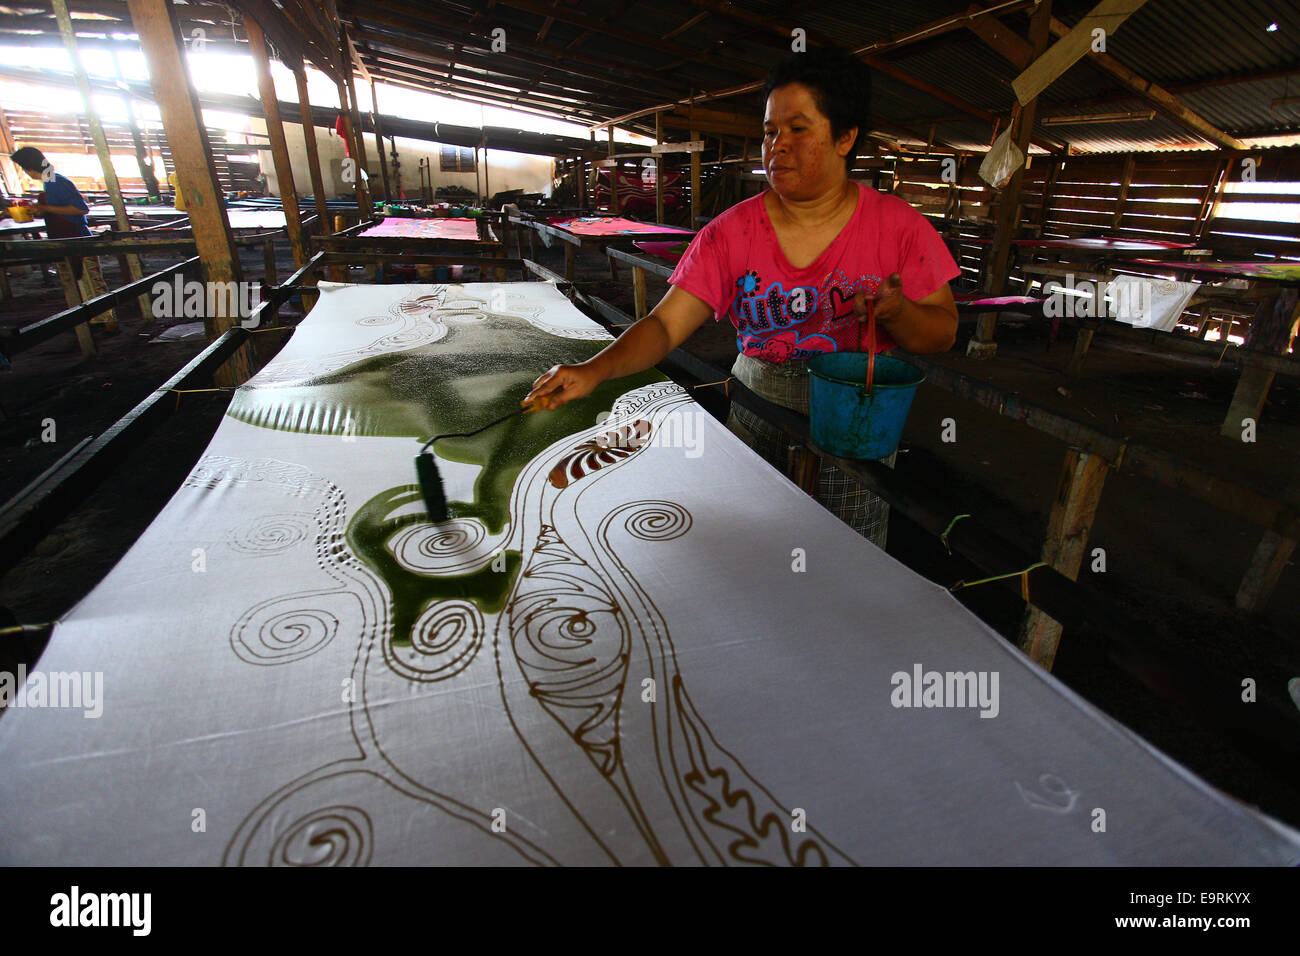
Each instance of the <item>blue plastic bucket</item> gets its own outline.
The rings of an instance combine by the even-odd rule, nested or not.
[[[865,353],[835,352],[814,357],[808,364],[810,375],[810,430],[813,443],[826,453],[842,458],[877,459],[888,457],[896,450],[916,391],[926,377],[921,370],[905,361],[882,355],[875,356],[873,388],[868,392],[866,382],[869,356]]]

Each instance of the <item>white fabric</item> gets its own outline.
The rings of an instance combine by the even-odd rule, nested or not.
[[[465,517],[435,527],[418,518],[390,535],[386,552],[433,588],[486,567],[503,549],[523,555],[504,608],[486,611],[467,596],[435,603],[417,626],[418,647],[393,644],[393,589],[352,549],[346,529],[375,498],[413,481],[411,438],[287,432],[226,418],[189,478],[121,562],[56,628],[38,670],[102,672],[102,716],[88,720],[79,709],[10,708],[0,722],[0,863],[108,864],[611,864],[792,862],[846,864],[1292,864],[1300,862],[1298,836],[1214,790],[1081,700],[995,635],[946,592],[861,539],[761,460],[670,382],[624,393],[611,421],[595,422],[541,450],[518,476],[501,531]],[[300,382],[391,352],[435,354],[484,312],[576,341],[606,337],[548,284],[323,287],[320,301],[279,357],[249,384],[261,389],[320,389]],[[998,674],[996,717],[974,708],[894,707],[894,674],[925,670]],[[478,465],[440,461],[450,501],[473,498]],[[599,437],[633,422],[650,423],[649,443],[599,446]]]
[[[1118,276],[1108,281],[1109,292],[1116,304],[1112,313],[1117,320],[1141,328],[1148,328],[1171,332],[1188,303],[1199,287],[1199,283],[1131,276]]]

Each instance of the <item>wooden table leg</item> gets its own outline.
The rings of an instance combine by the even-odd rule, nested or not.
[[[268,239],[263,242],[264,268],[264,283],[268,288],[278,284],[276,265],[275,252],[273,240]]]
[[[1265,531],[1239,586],[1235,601],[1236,607],[1249,612],[1256,612],[1262,610],[1272,593],[1296,546],[1296,539],[1286,538],[1271,529]]]
[[[1066,367],[1065,371],[1067,376],[1075,378],[1081,375],[1091,343],[1094,337],[1098,324],[1092,321],[1086,324],[1081,323],[1077,328],[1073,354]]]
[[[1109,469],[1109,463],[1101,456],[1071,448],[1064,459],[1041,559],[1072,580],[1076,580],[1087,548],[1089,534]],[[1027,608],[1020,627],[1019,646],[1039,665],[1051,671],[1062,631],[1061,624],[1031,604]]]
[[[565,278],[571,282],[575,280],[575,257],[576,251],[575,246],[571,243],[565,242]]]
[[[70,308],[80,305],[82,301],[75,274],[75,270],[71,261],[65,259],[59,265],[58,272],[63,288],[66,304]],[[88,323],[84,322],[75,326],[74,331],[83,357],[93,356],[96,352],[96,347]]]
[[[644,269],[634,266],[632,270],[634,301],[634,314],[637,319],[643,318],[647,313],[647,302],[646,275]]]
[[[1232,400],[1219,433],[1226,437],[1239,438],[1242,433],[1244,419],[1250,418],[1257,422],[1275,375],[1274,371],[1253,364],[1248,355],[1243,358],[1242,368]]]

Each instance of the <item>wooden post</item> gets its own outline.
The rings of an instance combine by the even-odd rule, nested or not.
[[[224,287],[234,292],[242,277],[201,112],[187,66],[172,4],[165,0],[128,0],[131,17],[147,60],[152,84],[188,210],[205,282],[229,284]],[[250,350],[246,345],[233,354],[213,376],[219,386],[239,386],[251,376]],[[227,298],[219,299],[217,314],[204,316],[208,341],[212,341],[241,320],[234,302]]]
[[[637,319],[643,318],[647,313],[647,295],[645,270],[633,265],[632,270],[634,301],[634,314]]]
[[[1272,529],[1266,529],[1240,584],[1235,600],[1236,607],[1252,613],[1262,611],[1296,547],[1296,539],[1287,537]],[[1280,496],[1280,501],[1293,511],[1300,508],[1300,477],[1293,477]]]
[[[1253,364],[1248,353],[1243,357],[1241,372],[1228,410],[1219,433],[1225,437],[1241,439],[1244,419],[1252,419],[1257,423],[1275,375],[1273,370]],[[1223,335],[1226,344],[1229,329],[1225,328]]]
[[[122,90],[122,98],[138,166],[149,197],[158,198],[160,194],[159,184],[148,158],[148,151],[138,124],[132,100],[132,94],[123,82],[117,49],[113,46],[110,50],[115,75]]]
[[[1131,184],[1136,162],[1135,154],[1130,151],[1125,161],[1115,210],[1112,220],[1112,230],[1120,230],[1124,214],[1124,206],[1126,202]]]
[[[1230,178],[1231,169],[1237,158],[1230,153],[1221,163],[1216,174],[1207,185],[1191,235],[1192,242],[1201,242],[1217,205],[1221,200]]]
[[[1278,533],[1270,529],[1265,531],[1239,587],[1235,600],[1236,607],[1252,613],[1262,610],[1275,587],[1296,546],[1296,539],[1283,537]]]
[[[694,230],[699,228],[697,221],[700,214],[700,208],[701,153],[692,150],[691,155],[691,220],[687,227]],[[690,134],[692,142],[698,140],[700,136],[697,130],[691,129]]]
[[[75,269],[70,259],[64,261],[64,268],[58,269],[67,307],[72,308],[81,304],[82,300],[75,276]],[[87,321],[75,326],[74,331],[83,357],[89,357],[96,354],[96,347]]]
[[[264,271],[264,285],[268,288],[278,284],[274,240],[266,239],[263,243]]]
[[[89,81],[80,57],[74,28],[69,14],[66,0],[52,0],[55,14],[66,50],[73,69],[74,77],[86,114],[97,156],[102,167],[105,185],[113,208],[117,229],[129,232],[131,228],[106,136],[93,104]],[[130,254],[121,258],[130,281],[136,281],[144,277],[138,255]],[[153,318],[150,300],[148,294],[141,294],[137,299],[144,322],[151,322]]]
[[[1086,552],[1089,534],[1100,500],[1109,465],[1104,457],[1072,448],[1065,455],[1041,559],[1071,580],[1076,580]],[[1062,630],[1059,622],[1032,605],[1032,589],[1030,595],[1031,604],[1026,610],[1020,629],[1020,647],[1039,665],[1051,671]]]
[[[656,208],[655,221],[663,224],[665,215],[663,191],[663,183],[664,161],[663,154],[655,155],[656,170]],[[662,129],[662,115],[659,111],[655,113],[655,136],[657,144],[663,144]],[[644,274],[641,280],[644,284]]]
[[[391,188],[383,140],[382,128],[375,81],[372,79],[369,84],[372,102],[372,121],[383,185],[385,199],[391,201],[396,198]]]
[[[307,253],[289,151],[280,114],[273,78],[270,73],[267,45],[261,28],[253,18],[245,17],[244,24],[250,50],[253,56],[266,124],[289,238],[296,267],[301,268],[307,262]]]
[[[1045,223],[1057,179],[1064,165],[1064,159],[1058,158],[1053,160],[1050,170],[1045,178],[1040,208],[1035,223],[1040,234],[1042,227]]]
[[[1021,190],[1025,172],[1023,164],[1014,174],[1004,189],[999,201],[997,223],[986,277],[985,292],[994,296],[1001,294],[1006,286],[1012,242],[1018,226]],[[998,313],[985,313],[978,316],[976,332],[967,345],[967,357],[992,358],[996,353],[995,331]],[[1013,107],[1011,125],[1011,138],[1028,160],[1028,148],[1032,135],[1036,109],[1036,96],[1022,106],[1018,101]],[[1043,0],[1031,15],[1029,37],[1035,59],[1047,49],[1050,43],[1051,0]]]
[[[482,145],[483,157],[483,200],[481,205],[485,206],[490,196],[488,149],[486,145],[486,137],[484,132]]]
[[[359,169],[365,171],[367,182],[369,177],[368,159],[364,140],[363,129],[353,76],[350,71],[346,76],[347,105],[352,121],[354,132],[353,138],[356,149],[355,154]],[[373,190],[367,185],[367,200],[366,213],[368,217],[373,211]],[[347,47],[345,42],[345,63],[351,62],[346,53]]]
[[[316,213],[318,218],[318,233],[328,233],[328,211],[315,131],[306,75],[304,66],[299,65],[294,70],[299,102],[301,120]]]
[[[610,206],[612,215],[618,215],[620,211],[617,176],[618,168],[616,164],[608,167],[610,176],[610,189],[611,193]],[[614,128],[611,124],[608,128],[608,155],[611,160],[616,160],[614,137]]]
[[[1085,319],[1079,323],[1076,329],[1076,336],[1072,355],[1065,369],[1065,374],[1071,378],[1076,378],[1081,375],[1091,343],[1100,324],[1100,320],[1089,320]]]
[[[364,164],[358,149],[359,132],[358,125],[353,123],[353,117],[348,105],[347,85],[339,81],[337,87],[341,114],[344,126],[344,138],[355,167],[353,177],[353,181],[359,210],[364,218],[368,218],[374,213],[367,187],[361,173]]]
[[[573,243],[565,241],[564,244],[565,266],[565,275],[566,279],[572,282],[575,277],[575,268],[576,248]]]

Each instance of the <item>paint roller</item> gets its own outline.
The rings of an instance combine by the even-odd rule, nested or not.
[[[450,517],[443,484],[432,448],[435,442],[443,438],[471,437],[504,422],[527,413],[544,409],[548,407],[544,399],[534,401],[487,424],[468,432],[437,435],[425,442],[415,460],[417,480],[430,520],[435,523],[446,521]]]

